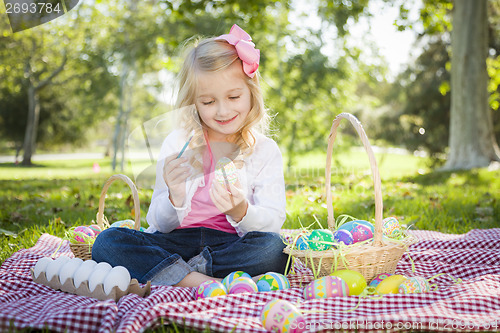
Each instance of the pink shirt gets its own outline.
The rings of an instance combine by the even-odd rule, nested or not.
[[[220,210],[215,206],[210,197],[209,192],[214,177],[215,165],[210,147],[208,144],[207,149],[204,154],[203,158],[205,186],[199,186],[194,195],[191,202],[191,210],[177,229],[204,227],[235,234],[237,233],[234,227],[227,221],[226,214],[220,212]]]

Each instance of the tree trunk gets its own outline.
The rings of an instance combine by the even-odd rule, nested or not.
[[[443,169],[448,170],[469,169],[488,166],[491,161],[500,160],[499,149],[494,136],[491,111],[488,103],[486,59],[488,54],[487,5],[487,0],[455,0],[453,12],[452,48],[451,63],[451,112],[449,145],[450,149],[448,159]]]
[[[28,115],[23,150],[23,156],[22,165],[32,165],[31,158],[35,151],[36,139],[39,120],[40,108],[39,98],[38,93],[36,89],[28,79],[29,84],[28,91],[28,99],[29,105]]]

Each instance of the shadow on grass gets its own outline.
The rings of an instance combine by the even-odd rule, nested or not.
[[[403,177],[401,180],[404,182],[409,182],[419,184],[423,186],[444,184],[451,181],[455,181],[461,184],[467,184],[473,186],[488,186],[492,180],[486,177],[481,173],[477,170],[472,170],[470,171],[434,171],[426,174],[413,176]]]

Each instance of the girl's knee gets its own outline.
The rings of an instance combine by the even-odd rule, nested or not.
[[[119,228],[109,228],[102,231],[97,237],[94,242],[92,246],[92,259],[99,262],[105,260],[109,254],[113,249],[117,243],[121,233]]]

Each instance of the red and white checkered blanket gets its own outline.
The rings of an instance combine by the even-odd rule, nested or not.
[[[313,279],[311,273],[298,262],[295,266],[296,275],[288,275],[292,286],[289,290],[248,294],[236,294],[198,300],[194,299],[194,288],[182,288],[153,286],[151,295],[145,298],[132,294],[122,297],[118,303],[111,300],[101,301],[92,298],[64,293],[33,282],[29,271],[41,257],[52,255],[62,239],[46,234],[42,235],[34,247],[17,252],[4,262],[0,269],[0,331],[4,332],[12,328],[48,329],[58,332],[140,332],[157,327],[162,324],[175,323],[177,327],[188,327],[203,330],[207,327],[213,332],[265,332],[259,320],[260,310],[267,301],[277,298],[284,299],[296,304],[304,314],[309,332],[348,331],[366,332],[409,331],[429,330],[434,331],[500,331],[500,229],[481,230],[473,230],[465,234],[457,235],[428,231],[411,231],[420,241],[410,248],[410,258],[406,253],[398,265],[396,273],[411,276],[430,278],[440,273],[447,273],[431,281],[438,284],[438,290],[424,294],[393,294],[374,299],[353,296],[304,301],[302,287]],[[68,244],[65,240],[57,255],[72,255]],[[457,284],[449,275],[463,282]],[[416,267],[413,273],[411,259]]]

